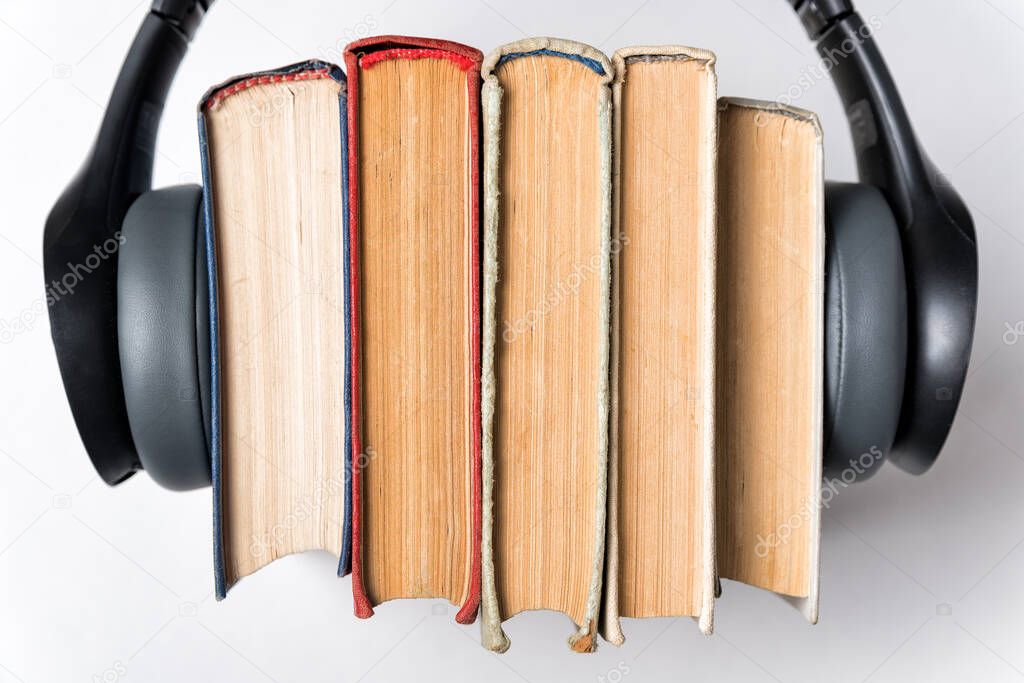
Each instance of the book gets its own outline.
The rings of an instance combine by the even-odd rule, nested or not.
[[[732,98],[720,101],[718,177],[717,441],[716,446],[718,567],[720,575],[789,596],[812,624],[817,621],[822,447],[822,402],[824,225],[821,129],[815,114],[787,106]]]
[[[481,52],[449,41],[384,35],[357,41],[344,50],[348,76],[349,192],[352,389],[353,476],[352,581],[356,616],[372,616],[373,606],[395,598],[442,597],[458,606],[457,622],[473,622],[479,604],[481,511],[480,472],[480,402],[479,133]]]
[[[604,557],[608,423],[611,175],[611,63],[601,52],[580,43],[552,38],[531,38],[502,46],[488,56],[483,65],[484,167],[483,506],[482,644],[499,653],[510,646],[500,622],[524,610],[551,609],[566,613],[577,627],[568,642],[574,651],[594,650]]]
[[[346,407],[344,245],[346,230],[344,145],[345,79],[339,67],[319,61],[309,61],[270,71],[240,76],[211,89],[202,99],[198,116],[205,191],[203,208],[211,283],[212,465],[216,596],[222,599],[233,584],[279,557],[306,550],[325,549],[339,556],[339,572],[347,566],[348,514]]]
[[[609,509],[602,621],[602,637],[616,645],[625,642],[619,617],[694,616],[704,634],[712,631],[715,585],[714,488],[715,265],[716,235],[717,84],[714,54],[702,49],[665,46],[624,48],[614,53],[614,193],[611,441],[609,453]]]

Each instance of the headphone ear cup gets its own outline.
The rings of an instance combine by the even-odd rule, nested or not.
[[[207,318],[202,314],[208,304],[205,259],[199,252],[205,244],[199,229],[202,188],[190,185],[145,192],[131,205],[123,221],[117,285],[118,333],[123,386],[131,432],[143,467],[157,483],[172,490],[189,490],[211,484],[209,445],[209,354]]]
[[[891,450],[897,429],[904,388],[907,356],[907,307],[906,276],[898,227],[889,205],[879,189],[870,185],[828,182],[825,191],[826,232],[824,468],[825,476],[841,478],[845,482],[871,477]]]

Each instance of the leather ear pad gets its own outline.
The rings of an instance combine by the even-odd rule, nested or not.
[[[906,278],[898,229],[886,199],[879,189],[869,185],[829,182],[825,189],[826,229],[824,413],[824,475],[837,478],[847,483],[872,476],[889,453],[897,429],[904,387],[907,350],[907,321]]]
[[[144,468],[158,484],[173,490],[188,490],[211,484],[209,446],[209,373],[207,280],[200,217],[202,190],[199,186],[180,186],[145,192],[130,206],[123,223],[124,242],[120,249],[117,292],[119,344],[123,386],[131,432]]]

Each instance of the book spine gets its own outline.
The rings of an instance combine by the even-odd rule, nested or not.
[[[482,482],[481,365],[481,258],[480,247],[481,174],[480,126],[481,118],[481,86],[480,82],[481,58],[477,57],[467,70],[468,102],[472,144],[470,149],[472,198],[471,213],[471,228],[473,236],[471,252],[472,291],[471,314],[472,329],[471,354],[473,373],[471,395],[473,417],[472,424],[472,553],[470,573],[470,586],[467,599],[456,617],[458,623],[468,624],[475,621],[481,597]]]
[[[481,645],[492,651],[500,653],[508,649],[510,641],[501,628],[501,612],[497,596],[494,561],[494,491],[493,425],[496,395],[495,351],[496,337],[496,290],[498,274],[497,249],[498,219],[498,170],[500,142],[501,87],[496,78],[485,71],[482,90],[484,159],[484,200],[483,309],[482,404],[483,448],[482,452],[483,512],[481,598]]]
[[[204,190],[202,205],[206,250],[206,261],[208,274],[210,359],[211,377],[210,391],[211,419],[211,464],[214,568],[215,598],[219,600],[225,599],[228,587],[225,566],[222,489],[220,395],[218,308],[216,253],[213,216],[212,183],[210,168],[208,136],[202,102],[198,119],[200,154]]]
[[[350,426],[353,458],[351,472],[352,527],[351,534],[351,572],[355,617],[367,618],[373,615],[373,610],[365,589],[362,570],[361,485],[362,455],[363,451],[361,423],[360,366],[360,325],[359,234],[359,189],[358,176],[359,140],[358,131],[359,69],[359,56],[350,46],[345,53],[345,66],[348,76],[347,89],[348,186],[348,207],[349,235],[348,248],[350,317],[349,315],[348,345],[350,352],[350,368],[349,377],[351,392]]]
[[[343,301],[343,312],[346,328],[344,336],[344,370],[345,376],[343,401],[345,426],[344,453],[344,485],[345,489],[343,537],[337,572],[338,576],[345,576],[351,573],[352,559],[353,498],[352,477],[353,468],[352,389],[352,336],[348,331],[348,327],[351,323],[352,296],[349,286],[351,274],[350,221],[349,207],[350,201],[350,189],[348,113],[348,97],[347,88],[342,88],[339,97],[339,120],[341,143],[342,183],[343,224],[343,278],[345,283]]]

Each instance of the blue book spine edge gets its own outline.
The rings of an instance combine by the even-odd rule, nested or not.
[[[546,48],[526,52],[515,52],[502,55],[495,66],[496,68],[509,61],[523,57],[536,56],[554,56],[568,59],[579,62],[599,75],[605,76],[606,72],[601,63],[594,59],[582,55],[553,50]]]
[[[349,167],[348,163],[349,149],[347,117],[347,93],[343,87],[339,99],[340,122],[341,132],[341,159],[343,223],[343,264],[344,294],[343,302],[344,330],[344,416],[345,422],[344,459],[344,515],[342,544],[338,567],[338,576],[345,576],[351,572],[352,493],[352,397],[351,290],[351,249],[349,208],[350,204],[349,191]]]

